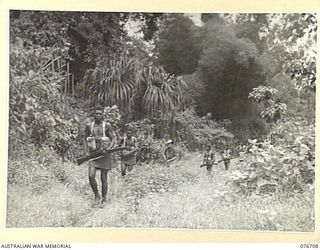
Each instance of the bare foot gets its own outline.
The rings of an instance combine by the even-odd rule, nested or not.
[[[105,207],[107,203],[106,198],[102,198],[101,202],[98,207],[100,208],[104,208]]]
[[[98,205],[100,202],[101,197],[100,196],[96,196],[93,202],[93,205]]]

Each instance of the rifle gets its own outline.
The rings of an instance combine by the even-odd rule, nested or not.
[[[129,157],[135,153],[139,150],[141,149],[139,148],[135,148],[137,149],[134,149],[130,151],[127,153],[121,155],[121,158],[126,159],[128,157]]]
[[[102,156],[106,156],[106,154],[127,149],[126,147],[117,147],[119,148],[115,148],[107,150],[96,150],[92,152],[88,155],[87,156],[81,157],[77,159],[77,164],[80,165],[87,161],[94,159],[98,159],[104,157]]]
[[[224,161],[227,160],[231,160],[236,158],[238,157],[233,157],[235,158],[231,158],[223,159],[213,163],[213,165],[215,165],[219,164],[219,163]],[[208,163],[203,163],[205,164],[201,164],[200,167],[201,168],[208,165],[206,164]]]
[[[168,166],[169,168],[169,164],[175,160],[176,160],[176,157],[172,157],[174,158],[171,158],[167,160],[164,161],[166,162],[164,162],[167,168]]]
[[[173,162],[176,158],[177,157],[174,157],[165,161],[168,163],[169,163]]]
[[[213,163],[212,165],[216,165],[225,160],[220,160],[218,161]],[[207,163],[204,163],[200,165],[200,169],[201,168],[208,165]]]

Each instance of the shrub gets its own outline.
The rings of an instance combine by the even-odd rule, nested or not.
[[[32,143],[38,147],[47,146],[58,149],[57,142],[69,142],[73,139],[71,131],[76,127],[77,117],[74,110],[61,102],[59,89],[64,78],[57,73],[51,72],[42,72],[42,66],[46,61],[53,58],[54,56],[63,54],[64,50],[57,48],[52,49],[40,48],[24,48],[20,43],[11,45],[10,56],[10,88],[9,113],[10,153],[13,150],[20,150],[18,145]],[[61,145],[58,151],[65,151],[65,147],[61,150]]]
[[[315,147],[315,131],[313,125],[308,125],[302,121],[292,121],[279,124],[272,133],[272,141],[268,140],[258,143],[257,140],[249,140],[250,145],[248,154],[242,156],[242,161],[239,162],[240,170],[232,172],[232,182],[236,190],[241,193],[248,194],[253,192],[262,193],[285,191],[290,193],[294,191],[300,192],[309,187],[314,188],[315,170],[315,157],[314,153]]]
[[[155,139],[154,137],[155,129],[156,125],[152,123],[148,118],[143,120],[133,121],[127,124],[126,125],[132,129],[137,140],[138,147],[141,149],[137,156],[137,160],[141,162],[149,163],[152,159],[156,161],[162,160],[162,155],[164,151],[165,145],[165,139]],[[181,157],[186,149],[182,142],[177,142],[175,145],[177,156]]]
[[[261,118],[265,119],[268,122],[274,122],[281,118],[282,116],[286,114],[287,108],[286,104],[285,103],[281,103],[277,98],[277,94],[278,90],[274,88],[267,86],[260,86],[258,87],[253,89],[251,93],[249,93],[249,99],[253,99],[254,101],[263,105],[263,108],[260,114]]]
[[[219,147],[231,142],[235,136],[226,130],[225,127],[230,122],[218,122],[211,119],[210,115],[201,118],[197,115],[193,109],[188,109],[182,112],[177,112],[174,125],[175,129],[175,137],[177,141],[183,144],[190,150],[201,149],[207,144],[214,144]]]

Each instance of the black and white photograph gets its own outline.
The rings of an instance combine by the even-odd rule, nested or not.
[[[220,12],[214,13],[67,11],[11,9],[9,13],[9,46],[8,149],[6,207],[6,228],[102,228],[210,230],[217,232],[232,231],[267,232],[315,232],[315,138],[317,27],[317,13],[288,13]]]

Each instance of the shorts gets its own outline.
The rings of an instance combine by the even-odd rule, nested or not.
[[[103,157],[96,160],[93,160],[89,161],[89,166],[98,169],[111,170],[112,166],[112,163],[111,154],[107,154],[107,155]]]

